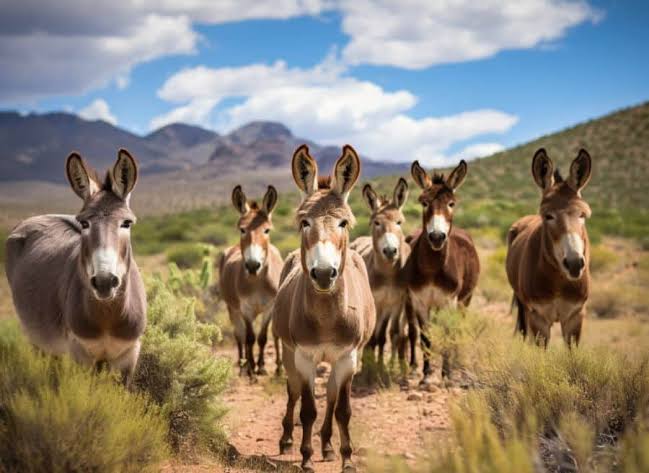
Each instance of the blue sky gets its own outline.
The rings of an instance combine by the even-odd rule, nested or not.
[[[490,1],[478,10],[469,3],[422,2],[396,9],[388,2],[328,2],[293,0],[250,9],[243,1],[234,6],[215,6],[213,1],[188,11],[181,3],[163,10],[136,8],[127,3],[101,11],[78,7],[73,0],[64,1],[60,13],[30,0],[10,7],[4,23],[0,20],[0,69],[10,72],[0,79],[0,107],[31,111],[68,110],[89,118],[102,118],[142,135],[159,125],[179,120],[224,132],[255,118],[285,122],[297,135],[327,143],[351,142],[372,157],[398,161],[421,160],[435,166],[492,152],[603,114],[649,99],[649,4],[645,2],[568,2],[557,0],[524,0],[514,12],[511,2]],[[82,21],[87,31],[78,30]]]

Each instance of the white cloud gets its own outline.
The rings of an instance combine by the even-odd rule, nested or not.
[[[410,69],[421,69],[437,64],[466,61],[490,57],[503,50],[531,48],[561,38],[569,28],[587,21],[598,22],[602,14],[583,1],[551,0],[487,0],[478,2],[471,0],[411,0],[404,2],[395,2],[388,0],[342,0],[343,31],[350,36],[350,41],[343,50],[343,57],[349,64],[365,64],[388,65]]]
[[[504,150],[505,148],[501,143],[486,142],[484,143],[477,143],[467,146],[455,155],[456,160],[462,159],[469,160],[489,156]]]
[[[473,139],[480,135],[507,132],[517,121],[517,117],[501,111],[484,109],[466,112],[444,117],[413,118],[407,114],[416,104],[417,98],[407,90],[387,91],[373,82],[360,80],[347,76],[342,68],[329,56],[323,63],[309,69],[290,68],[282,61],[271,65],[255,64],[238,68],[208,68],[203,66],[183,70],[168,79],[157,93],[165,100],[179,105],[167,113],[152,119],[151,127],[156,128],[175,121],[182,121],[229,130],[252,120],[268,120],[283,122],[298,135],[325,144],[353,143],[365,154],[377,159],[392,161],[408,161],[416,158],[429,165],[445,164],[456,156],[448,156],[446,152],[452,145]],[[218,111],[216,122],[211,119],[218,104],[230,98],[239,98],[241,103]]]
[[[102,120],[113,125],[117,125],[117,118],[111,112],[109,106],[105,100],[101,99],[96,99],[81,110],[79,110],[78,115],[85,120]]]

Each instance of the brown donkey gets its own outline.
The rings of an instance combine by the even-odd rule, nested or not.
[[[591,175],[591,158],[585,149],[580,150],[570,167],[570,175],[567,181],[563,179],[544,149],[539,149],[533,157],[532,172],[535,182],[543,190],[539,214],[526,216],[514,223],[508,233],[508,252],[506,262],[507,275],[514,292],[514,301],[518,308],[517,330],[525,337],[529,331],[537,342],[546,346],[549,340],[551,324],[560,321],[563,337],[569,346],[573,341],[578,344],[585,312],[585,304],[589,295],[589,242],[585,222],[591,215],[591,209],[581,196],[581,191],[587,184]]]
[[[77,215],[45,215],[29,218],[18,225],[9,236],[6,245],[6,271],[17,312],[23,328],[31,342],[46,352],[54,354],[70,353],[77,361],[91,365],[106,362],[113,368],[121,371],[125,384],[129,380],[136,365],[140,349],[140,338],[146,326],[146,293],[131,250],[130,233],[135,216],[128,205],[137,178],[137,163],[126,150],[120,150],[115,165],[102,182],[78,154],[73,153],[68,157],[66,166],[67,176],[73,190],[83,201],[83,207]]]
[[[479,277],[480,267],[478,255],[472,239],[466,231],[452,224],[455,206],[457,201],[456,192],[465,179],[468,167],[463,159],[447,178],[440,174],[434,174],[431,178],[416,160],[412,165],[411,173],[414,180],[422,190],[419,201],[423,207],[422,228],[414,236],[411,241],[412,250],[403,272],[408,288],[408,298],[406,302],[406,316],[413,327],[417,321],[421,332],[421,338],[424,360],[422,384],[429,384],[432,371],[430,364],[430,348],[431,344],[426,332],[430,310],[437,310],[447,307],[465,307],[469,305]],[[442,354],[442,375],[447,378],[450,374],[449,354]],[[416,341],[416,333],[413,329],[410,333],[411,338],[410,343],[413,348]]]
[[[363,187],[363,196],[371,212],[370,222],[371,236],[360,236],[351,243],[350,248],[358,252],[365,261],[377,313],[375,330],[366,348],[373,353],[378,345],[378,359],[380,367],[384,367],[384,349],[388,324],[390,328],[393,361],[395,350],[399,349],[399,357],[402,362],[405,357],[404,333],[405,329],[405,319],[403,312],[406,296],[406,290],[399,280],[400,273],[410,253],[410,246],[406,243],[402,228],[405,218],[402,212],[402,208],[408,198],[408,185],[404,178],[400,178],[394,189],[392,200],[384,196],[380,198],[369,183]]]
[[[277,202],[277,191],[273,186],[269,186],[263,200],[261,207],[254,201],[249,201],[238,184],[232,191],[232,203],[241,216],[237,224],[240,234],[239,244],[226,249],[219,259],[220,292],[227,306],[229,316],[235,330],[241,373],[245,369],[250,377],[255,373],[255,364],[253,350],[256,337],[253,325],[255,319],[259,314],[263,314],[261,327],[257,339],[259,350],[256,374],[266,375],[264,356],[264,350],[267,339],[268,326],[271,319],[271,307],[277,292],[280,274],[283,264],[280,252],[270,241],[270,234],[272,227],[271,216]],[[281,368],[278,339],[275,339],[278,374]],[[242,346],[245,346],[245,366],[244,361]]]
[[[352,449],[349,428],[351,413],[350,395],[352,378],[357,368],[358,352],[370,338],[375,326],[375,309],[365,265],[360,255],[348,248],[349,238],[348,230],[356,220],[346,200],[360,173],[360,160],[351,146],[344,146],[342,155],[335,164],[332,178],[318,179],[317,163],[309,154],[307,146],[303,145],[294,152],[292,167],[294,180],[303,193],[303,200],[297,211],[297,220],[301,235],[301,249],[293,252],[286,261],[273,311],[273,330],[282,340],[284,365],[286,369],[288,398],[286,414],[283,420],[283,434],[279,443],[281,454],[291,450],[293,442],[292,438],[294,406],[301,396],[300,418],[303,428],[301,449],[303,471],[313,471],[312,428],[317,415],[314,394],[314,382],[316,367],[322,361],[328,362],[333,366],[327,387],[327,409],[321,433],[323,458],[328,462],[336,459],[331,443],[333,415],[340,430],[343,471],[355,471],[351,458]]]

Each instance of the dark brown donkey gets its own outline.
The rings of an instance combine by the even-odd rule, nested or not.
[[[393,360],[395,352],[399,347],[399,359],[405,366],[405,317],[403,313],[406,297],[406,289],[399,281],[400,273],[410,253],[410,246],[406,243],[402,228],[405,218],[401,210],[407,199],[408,193],[408,185],[404,178],[400,178],[395,187],[392,198],[378,196],[369,183],[363,187],[363,196],[371,212],[370,223],[371,236],[360,236],[351,243],[350,248],[358,252],[364,258],[377,312],[376,329],[366,348],[373,353],[378,346],[378,359],[380,367],[384,367],[384,349],[388,325],[390,329]]]
[[[264,356],[264,350],[267,339],[268,326],[271,319],[271,307],[276,295],[283,262],[280,252],[270,241],[270,234],[272,227],[272,212],[277,203],[277,191],[273,186],[269,186],[263,200],[261,207],[254,201],[248,201],[239,184],[232,191],[232,203],[241,216],[237,226],[240,236],[239,244],[226,249],[219,260],[220,286],[221,295],[226,303],[230,319],[234,327],[242,373],[244,369],[251,377],[255,372],[255,364],[253,350],[256,338],[253,325],[257,315],[263,314],[260,331],[257,339],[259,350],[256,374],[266,375]],[[278,373],[281,369],[278,340],[275,340]],[[245,344],[245,364],[243,363],[242,348]]]
[[[301,248],[290,254],[282,271],[280,287],[273,309],[273,330],[282,340],[284,365],[286,369],[288,398],[286,414],[283,420],[283,434],[279,443],[281,453],[287,453],[292,447],[293,416],[295,403],[301,397],[300,417],[303,428],[301,449],[303,471],[313,471],[312,428],[317,415],[314,394],[314,382],[316,367],[322,361],[330,363],[332,368],[327,387],[327,409],[321,433],[323,458],[327,461],[333,461],[335,456],[331,443],[333,415],[338,423],[341,440],[342,467],[345,472],[355,471],[351,458],[352,449],[349,428],[351,413],[350,395],[352,378],[357,368],[358,352],[370,338],[375,326],[375,309],[365,265],[360,255],[348,248],[349,229],[356,220],[346,200],[360,173],[360,161],[354,149],[345,145],[342,155],[335,164],[332,178],[318,179],[317,165],[304,144],[297,149],[293,157],[292,166],[294,180],[303,193],[303,200],[297,211],[297,220],[301,237]]]
[[[120,150],[115,165],[102,182],[78,154],[73,153],[67,158],[66,170],[72,189],[83,201],[83,207],[77,215],[45,215],[29,218],[18,225],[9,236],[6,245],[6,270],[16,309],[24,330],[31,342],[48,353],[58,354],[69,353],[78,361],[90,365],[105,362],[122,373],[124,381],[128,381],[136,365],[140,349],[140,338],[146,326],[146,295],[140,275],[131,251],[130,235],[135,216],[128,205],[137,177],[137,163],[126,150]]]
[[[466,162],[461,161],[446,179],[443,174],[434,174],[431,178],[416,160],[412,165],[411,172],[413,179],[422,190],[419,200],[423,208],[422,227],[414,236],[411,242],[412,251],[403,271],[404,279],[408,285],[408,299],[406,303],[406,316],[410,322],[418,322],[423,351],[424,362],[422,384],[429,384],[432,371],[430,364],[430,341],[427,335],[430,311],[445,308],[465,307],[469,305],[478,280],[480,268],[478,255],[472,239],[466,231],[453,225],[453,216],[457,200],[456,191],[464,181],[468,168]],[[450,376],[449,354],[442,354],[442,376]],[[415,336],[411,333],[411,347],[415,345]]]
[[[570,175],[567,181],[563,179],[544,149],[539,149],[533,158],[532,171],[535,182],[543,190],[539,214],[526,216],[514,223],[508,233],[507,275],[514,292],[514,301],[518,308],[517,330],[525,337],[528,332],[541,344],[547,346],[550,336],[550,328],[554,322],[560,322],[564,339],[568,345],[579,342],[590,282],[589,265],[589,242],[585,222],[591,215],[591,209],[581,196],[581,191],[587,184],[591,175],[591,158],[585,150],[580,150],[570,167]]]

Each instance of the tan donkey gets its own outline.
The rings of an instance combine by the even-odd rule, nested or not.
[[[589,295],[590,276],[589,271],[589,241],[585,223],[591,214],[591,209],[581,196],[581,191],[587,184],[591,175],[591,158],[585,149],[580,150],[570,167],[570,174],[567,180],[563,179],[544,149],[539,149],[533,157],[532,172],[535,182],[543,190],[539,214],[526,216],[514,223],[508,232],[508,250],[506,262],[507,275],[514,292],[514,300],[518,309],[517,330],[525,337],[529,332],[539,344],[548,345],[552,323],[560,322],[564,340],[570,346],[572,342],[579,343],[586,302]]]
[[[72,189],[83,201],[83,207],[77,215],[41,215],[24,220],[9,235],[6,245],[6,271],[18,316],[29,340],[45,352],[55,354],[69,353],[80,363],[99,366],[104,363],[121,372],[125,383],[129,381],[139,357],[140,339],[146,325],[146,293],[132,252],[130,240],[131,227],[136,219],[128,203],[137,179],[137,164],[128,152],[122,149],[112,170],[101,180],[76,152],[67,158],[66,173]]]
[[[360,236],[351,243],[350,248],[358,252],[365,261],[377,313],[375,330],[366,348],[373,354],[378,346],[378,360],[380,368],[384,366],[384,351],[388,326],[390,325],[392,360],[398,347],[400,361],[405,365],[405,317],[403,313],[406,297],[406,288],[399,281],[400,273],[410,253],[410,246],[406,243],[402,228],[405,218],[402,212],[402,208],[408,198],[408,185],[404,178],[400,178],[395,187],[391,201],[387,196],[378,196],[369,183],[363,187],[363,197],[371,212],[370,223],[371,236]]]
[[[359,352],[372,335],[375,324],[375,308],[364,262],[357,253],[349,248],[349,229],[356,221],[346,200],[360,173],[360,160],[351,146],[344,146],[342,155],[335,164],[332,178],[318,178],[317,164],[309,154],[307,146],[303,145],[294,152],[292,164],[293,178],[303,194],[303,200],[297,211],[297,220],[301,237],[301,248],[288,257],[282,273],[280,287],[273,310],[273,330],[282,340],[284,365],[286,369],[288,398],[286,414],[283,420],[283,434],[279,443],[281,453],[288,453],[292,447],[293,416],[296,402],[301,398],[300,416],[303,432],[301,447],[303,471],[313,471],[312,429],[317,415],[314,394],[314,382],[316,367],[322,361],[330,363],[332,368],[327,387],[327,408],[321,432],[322,452],[325,461],[333,461],[335,457],[331,441],[334,414],[340,431],[343,472],[356,471],[351,459],[352,449],[349,428],[351,413],[350,399],[352,378],[357,368]]]
[[[255,373],[254,346],[256,339],[260,348],[256,365],[256,374],[265,375],[264,347],[267,341],[268,326],[271,319],[271,308],[276,295],[283,262],[280,252],[270,241],[270,234],[272,227],[271,215],[278,198],[276,188],[269,186],[260,208],[256,201],[249,201],[238,184],[232,191],[232,204],[240,214],[238,225],[240,236],[239,244],[226,249],[219,259],[220,293],[227,306],[229,317],[234,327],[241,372],[245,372],[252,377]],[[263,314],[260,331],[256,338],[253,324],[258,314]],[[278,340],[275,340],[278,373],[281,368]],[[245,359],[243,351],[245,346]]]
[[[422,219],[422,228],[416,233],[411,241],[412,250],[403,272],[408,288],[408,299],[406,303],[406,316],[412,324],[416,319],[420,327],[424,361],[422,385],[429,384],[432,371],[430,364],[430,348],[431,344],[426,332],[430,311],[444,308],[465,307],[469,305],[479,277],[480,265],[476,248],[469,234],[464,230],[453,225],[453,218],[457,199],[456,192],[466,178],[468,168],[466,162],[461,161],[447,178],[440,174],[434,174],[431,178],[416,160],[411,167],[411,173],[414,180],[422,190],[419,200],[423,208]],[[450,374],[449,353],[442,356],[442,376],[447,378]],[[413,347],[416,340],[410,339]]]

